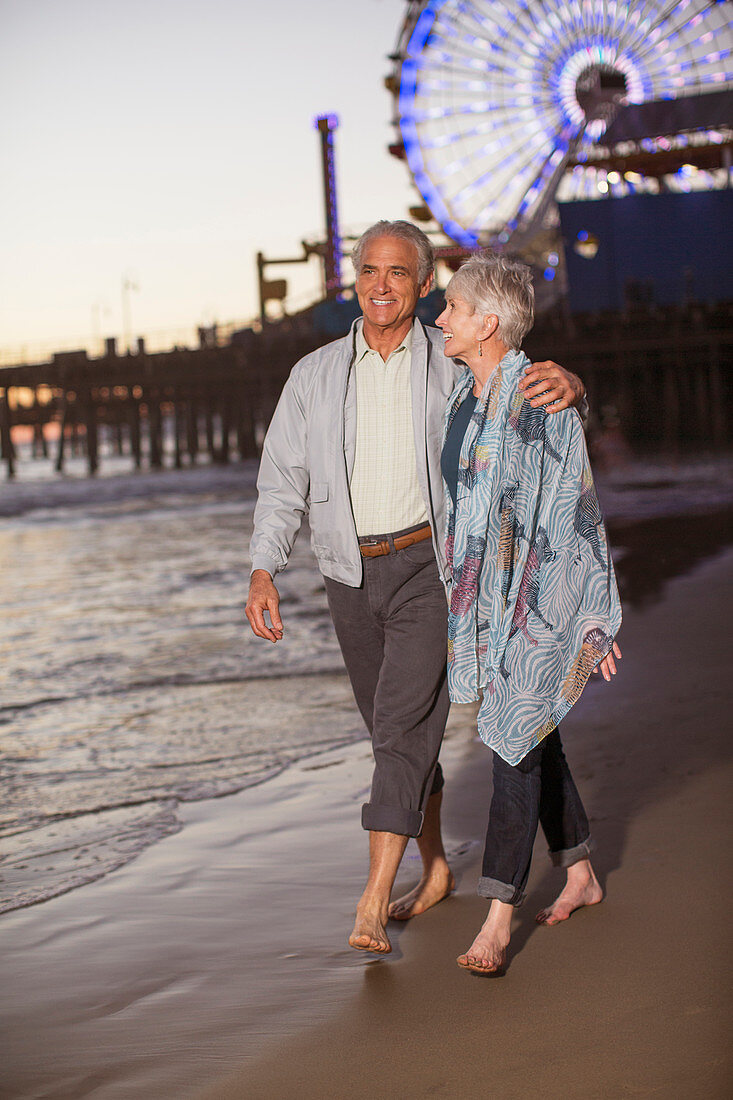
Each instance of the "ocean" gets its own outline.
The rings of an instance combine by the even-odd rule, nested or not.
[[[221,796],[267,779],[295,759],[365,735],[359,715],[343,711],[343,663],[331,628],[323,586],[302,534],[280,586],[286,606],[286,637],[277,647],[252,637],[244,614],[256,465],[105,476],[93,481],[83,477],[45,478],[35,462],[13,483],[0,483],[0,745],[2,749],[0,823],[0,911],[39,902],[104,875],[178,827],[178,802]]]
[[[367,736],[360,718],[350,701],[341,658],[330,623],[323,584],[302,531],[287,570],[279,577],[286,636],[276,647],[252,636],[244,614],[256,473],[256,463],[131,473],[129,460],[102,454],[102,476],[87,479],[81,459],[73,459],[64,477],[54,475],[48,462],[21,453],[16,481],[0,481],[0,769],[0,912],[38,903],[107,874],[181,826],[177,808],[183,802],[223,796],[267,780],[296,760]],[[656,599],[666,582],[732,542],[733,458],[708,456],[697,460],[636,463],[599,478],[599,492],[609,523],[622,596],[634,604]]]

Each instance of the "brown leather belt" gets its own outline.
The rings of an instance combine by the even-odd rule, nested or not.
[[[432,533],[429,523],[424,526],[401,535],[381,540],[366,539],[360,542],[360,550],[363,557],[371,557],[387,555],[393,551],[399,551],[417,543],[421,542],[431,537]]]

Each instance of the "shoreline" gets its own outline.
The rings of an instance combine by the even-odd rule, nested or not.
[[[372,767],[367,740],[297,762],[269,782],[220,799],[182,804],[183,830],[155,844],[127,866],[77,891],[3,916],[5,1057],[0,1082],[14,1100],[67,1097],[241,1100],[372,1096],[379,1091],[457,1097],[485,1095],[524,1098],[529,1090],[559,1097],[726,1095],[731,1078],[724,1030],[731,1004],[724,982],[727,929],[723,856],[730,814],[727,786],[733,770],[726,726],[729,709],[726,597],[733,571],[730,548],[668,581],[658,602],[624,613],[622,670],[612,686],[594,680],[563,726],[563,738],[597,844],[594,864],[608,893],[605,902],[554,929],[537,929],[532,916],[560,887],[538,839],[526,906],[519,910],[506,978],[494,981],[460,972],[454,961],[480,925],[485,905],[474,893],[486,815],[489,757],[471,727],[470,708],[454,708],[442,758],[446,767],[445,832],[459,882],[455,896],[410,923],[389,926],[394,952],[385,960],[350,951],[346,943],[366,864],[366,846],[358,817]],[[396,889],[414,884],[420,870],[412,841]]]
[[[347,946],[350,911],[367,863],[358,809],[368,792],[372,765],[369,742],[365,739],[297,761],[267,782],[221,798],[181,804],[182,830],[156,843],[131,862],[99,880],[39,905],[7,913],[3,918],[4,990],[19,1012],[5,1000],[0,1012],[6,1063],[0,1082],[16,1100],[38,1097],[181,1097],[193,1078],[201,1089],[213,1075],[194,1064],[170,1065],[168,1044],[205,1048],[207,1064],[236,1065],[243,1043],[254,1057],[271,1032],[305,1026],[314,1019],[313,990],[318,989],[317,1012],[324,1018],[349,994],[348,983],[374,960]],[[285,919],[293,889],[301,891],[313,877],[319,884],[304,907],[309,927],[308,944],[277,944],[276,926],[286,942],[292,934]],[[471,745],[471,714],[453,716],[446,740],[447,756],[459,761]],[[50,988],[30,988],[23,979],[40,968],[50,979]],[[39,1034],[43,1034],[47,1073],[34,1071]],[[406,856],[404,875],[411,876],[418,864],[416,848]],[[167,1036],[164,1044],[147,1043],[159,1031]],[[113,1052],[104,1040],[114,1033]],[[323,895],[334,899],[322,910]]]

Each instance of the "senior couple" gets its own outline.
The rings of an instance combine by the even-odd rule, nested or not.
[[[352,948],[384,954],[391,950],[386,924],[418,915],[450,894],[455,883],[443,849],[440,821],[443,777],[438,757],[450,703],[480,699],[479,733],[493,753],[493,789],[479,893],[491,901],[487,919],[458,965],[485,974],[503,970],[513,910],[523,901],[537,825],[542,823],[553,863],[568,870],[560,897],[536,919],[552,925],[603,896],[589,859],[591,841],[587,818],[563,754],[557,724],[579,696],[591,672],[600,669],[606,681],[614,674],[620,611],[611,562],[578,414],[567,407],[583,400],[582,382],[552,362],[531,365],[519,348],[534,319],[530,270],[501,256],[473,257],[452,277],[436,330],[414,318],[417,301],[432,289],[434,257],[428,237],[410,223],[381,221],[365,232],[352,252],[361,314],[349,334],[297,362],[284,389],[264,442],[251,548],[252,572],[246,613],[254,634],[275,643],[284,636],[275,577],[285,567],[304,514],[308,513],[314,553],[324,578],[329,607],[358,707],[371,734],[375,766],[369,802],[362,807],[362,825],[369,833],[369,873],[349,942]],[[409,837],[417,838],[423,869],[418,885],[401,899],[390,900],[396,874]]]

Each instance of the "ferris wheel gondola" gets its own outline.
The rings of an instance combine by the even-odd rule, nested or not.
[[[395,68],[388,82],[395,96],[399,144],[393,148],[405,156],[414,181],[432,215],[450,238],[467,248],[526,239],[544,220],[560,187],[563,198],[580,197],[588,186],[582,163],[604,133],[619,106],[693,95],[733,86],[732,3],[701,0],[491,0],[430,0],[409,4],[394,56]]]

